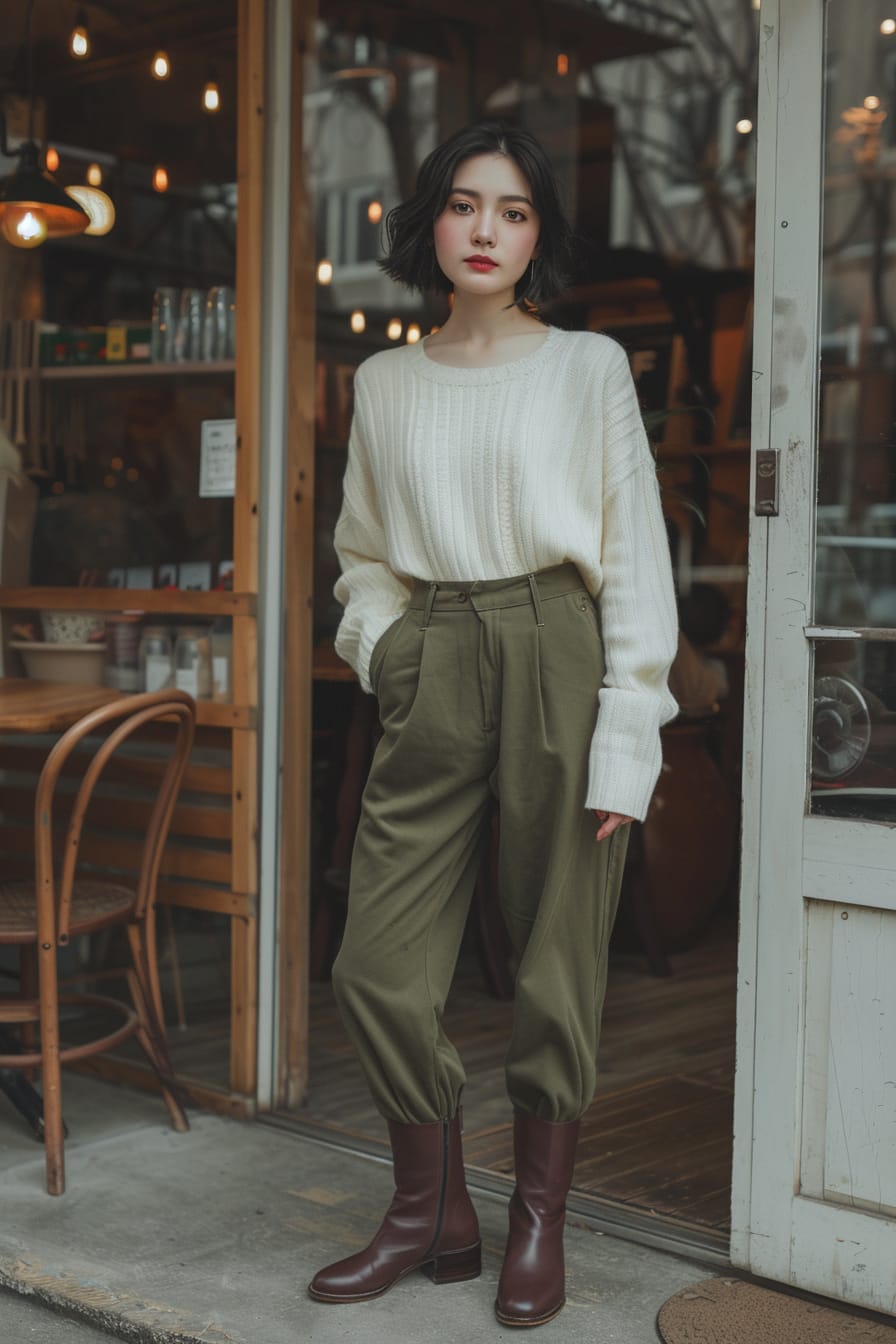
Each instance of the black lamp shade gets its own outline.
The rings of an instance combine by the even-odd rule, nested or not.
[[[86,211],[56,183],[54,179],[40,168],[37,144],[28,140],[19,147],[20,162],[15,172],[0,181],[0,222],[11,206],[31,208],[40,211],[46,220],[48,238],[80,234],[89,226],[90,219]]]

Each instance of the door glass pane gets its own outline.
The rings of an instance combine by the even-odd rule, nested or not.
[[[825,45],[825,107],[821,345],[815,615],[817,624],[896,627],[896,436],[894,432],[896,345],[896,279],[892,183],[896,152],[896,31],[896,7],[891,0],[872,0],[857,7],[851,0],[828,0]]]
[[[817,814],[883,821],[896,821],[896,640],[854,640],[839,637],[815,642],[810,811]]]

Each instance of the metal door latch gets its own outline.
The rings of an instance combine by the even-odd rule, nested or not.
[[[757,516],[778,517],[778,449],[759,449],[756,454],[755,475],[755,496],[754,511]]]

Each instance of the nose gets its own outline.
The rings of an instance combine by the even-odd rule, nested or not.
[[[494,238],[494,228],[490,214],[484,212],[478,219],[473,237],[476,242],[492,242]]]

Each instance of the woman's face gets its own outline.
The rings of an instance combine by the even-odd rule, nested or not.
[[[531,200],[532,194],[528,181],[512,157],[497,154],[483,154],[464,159],[455,169],[448,198],[444,208],[434,222],[433,233],[437,262],[456,290],[482,295],[495,294],[512,288],[526,270],[533,253],[537,254],[540,220]],[[475,256],[486,257],[491,264],[478,267],[467,259]]]

